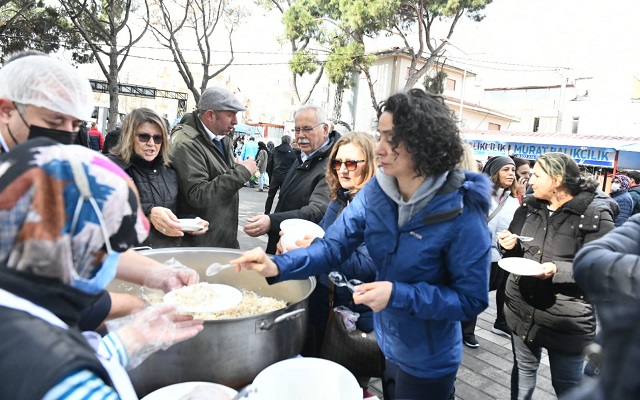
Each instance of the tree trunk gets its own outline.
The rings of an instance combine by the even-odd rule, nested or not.
[[[109,104],[108,123],[107,128],[104,134],[115,129],[115,125],[118,118],[118,107],[119,99],[118,95],[119,90],[118,83],[118,62],[117,45],[114,45],[109,55],[109,75],[108,79],[109,99]]]
[[[334,107],[333,116],[338,122],[341,118],[341,112],[343,100],[344,88],[344,84],[343,82],[339,82],[336,86],[336,88],[334,96]]]

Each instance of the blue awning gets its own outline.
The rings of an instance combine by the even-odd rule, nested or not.
[[[260,131],[258,127],[249,125],[243,123],[239,123],[235,125],[234,130],[234,131],[238,133],[242,133],[252,135],[260,134]]]

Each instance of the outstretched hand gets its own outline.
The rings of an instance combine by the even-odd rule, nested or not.
[[[262,248],[258,247],[243,253],[240,257],[229,261],[230,264],[235,264],[238,271],[242,268],[249,270],[254,270],[264,277],[273,277],[279,275],[279,271],[278,267],[267,255]]]

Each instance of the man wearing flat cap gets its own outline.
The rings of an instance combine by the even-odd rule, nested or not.
[[[236,112],[247,110],[238,99],[228,90],[218,87],[210,87],[203,92],[197,106],[197,110],[185,116],[174,132],[171,151],[172,165],[177,172],[179,185],[178,200],[178,212],[184,215],[197,215],[210,222],[210,231],[203,234],[190,236],[184,246],[240,248],[237,238],[238,226],[239,198],[238,191],[258,169],[253,158],[243,161],[234,159],[232,144],[228,136],[237,123]]]

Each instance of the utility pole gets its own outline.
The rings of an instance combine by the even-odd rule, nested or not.
[[[561,80],[560,97],[558,105],[557,117],[556,126],[556,133],[561,133],[562,128],[563,112],[565,105],[566,87],[567,75],[566,77],[567,68],[562,67],[561,70]]]

